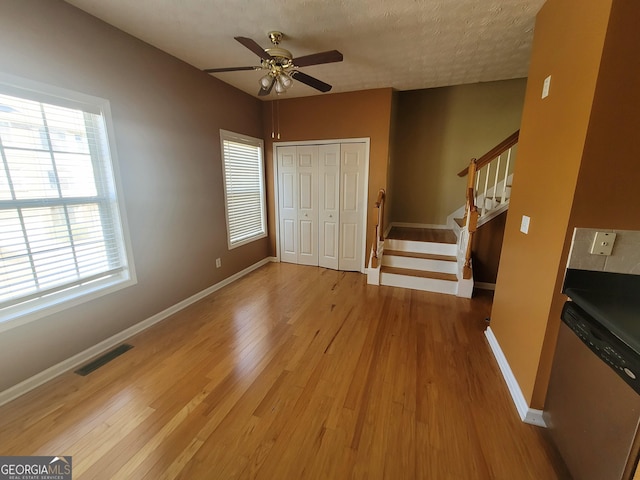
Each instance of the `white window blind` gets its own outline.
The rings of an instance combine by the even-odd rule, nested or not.
[[[261,140],[221,130],[221,137],[225,194],[226,213],[229,249],[266,236],[266,215],[263,164],[263,144]]]
[[[51,306],[132,278],[121,224],[105,122],[104,105],[87,103],[87,95],[75,101],[71,92],[63,97],[0,83],[0,316],[3,320]]]

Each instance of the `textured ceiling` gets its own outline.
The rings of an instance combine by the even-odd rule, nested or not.
[[[273,30],[283,31],[285,37],[280,46],[291,51],[295,57],[335,49],[343,53],[344,62],[300,68],[306,73],[333,85],[332,93],[387,87],[408,90],[525,77],[528,69],[535,16],[545,0],[217,0],[65,0],[89,13],[200,69],[221,67],[259,65],[258,57],[233,39],[234,35],[251,37],[264,48],[271,46],[266,33]],[[219,79],[253,95],[258,95],[260,72],[242,71],[215,74]],[[317,91],[296,81],[285,97],[316,95]]]

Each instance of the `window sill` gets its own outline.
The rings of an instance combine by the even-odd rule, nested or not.
[[[71,288],[46,297],[13,306],[0,310],[0,332],[6,331],[24,325],[42,318],[85,303],[134,285],[138,282],[126,272],[108,278],[97,280],[89,284]]]

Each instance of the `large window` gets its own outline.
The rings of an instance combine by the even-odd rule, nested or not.
[[[267,236],[264,178],[263,169],[263,144],[262,140],[222,130],[220,131],[222,148],[228,243],[230,249]]]
[[[123,230],[114,173],[113,152],[109,147],[108,123],[109,105],[105,100],[3,76],[0,80],[0,320],[0,330],[12,324],[12,320],[35,318],[132,283],[134,277]]]

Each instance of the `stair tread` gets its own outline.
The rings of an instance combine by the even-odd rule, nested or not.
[[[423,259],[436,260],[444,261],[457,262],[457,258],[455,256],[432,254],[421,253],[415,252],[410,252],[394,250],[385,250],[383,254],[385,255],[406,257]]]
[[[466,223],[464,216],[463,218],[454,218],[454,220],[458,225],[459,227],[463,227],[467,224]]]
[[[386,266],[382,266],[381,273],[385,273],[418,277],[435,279],[449,281],[457,282],[457,276],[454,274],[410,269]]]

